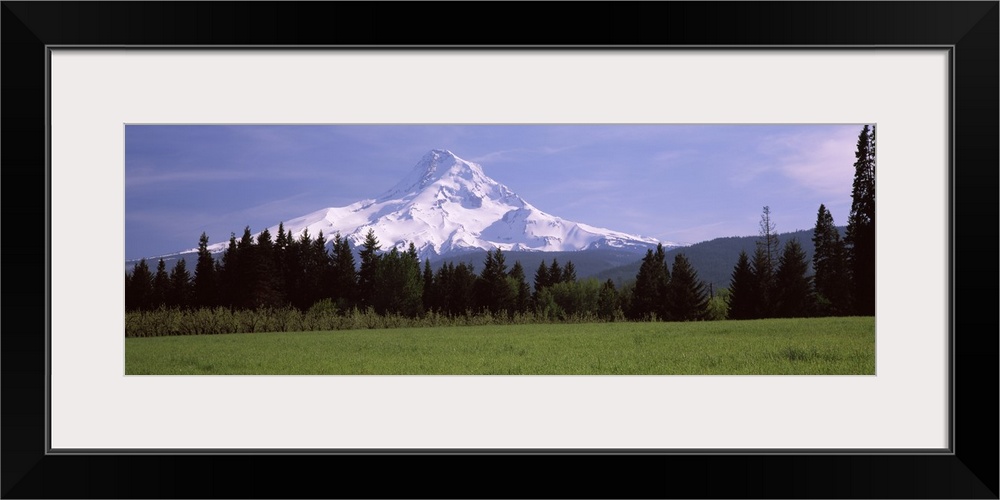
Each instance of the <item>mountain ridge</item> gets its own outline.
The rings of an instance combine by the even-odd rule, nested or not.
[[[666,251],[666,264],[672,267],[676,254],[683,253],[698,274],[698,278],[717,289],[729,287],[732,270],[736,264],[740,250],[746,251],[749,256],[753,254],[759,235],[720,237],[683,247],[672,248]],[[619,286],[635,278],[641,265],[641,259],[618,266],[607,268],[590,276],[602,281],[610,279]],[[808,274],[812,274],[812,258],[815,250],[812,238],[815,229],[806,229],[777,234],[779,245],[784,245],[787,240],[797,239],[805,254],[808,267]],[[842,238],[846,233],[846,226],[836,226]]]

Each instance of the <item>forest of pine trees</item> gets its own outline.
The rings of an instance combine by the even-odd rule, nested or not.
[[[820,204],[812,239],[815,249],[812,261],[813,275],[807,275],[809,264],[798,241],[787,241],[778,254],[779,245],[769,207],[763,207],[757,248],[752,258],[742,251],[730,277],[728,317],[732,320],[777,317],[875,315],[875,128],[865,125],[860,132],[857,145],[851,209],[845,238],[841,239],[831,214],[824,204]]]
[[[393,248],[385,252],[370,229],[359,251],[359,266],[346,239],[336,233],[328,252],[326,237],[321,233],[313,237],[306,230],[296,240],[281,224],[275,238],[266,230],[253,239],[248,226],[239,240],[233,233],[220,260],[215,259],[208,250],[209,237],[203,233],[200,238],[194,276],[190,276],[182,259],[168,274],[161,258],[153,274],[144,258],[125,274],[126,311],[145,311],[164,308],[194,309],[218,307],[239,310],[291,307],[304,311],[321,301],[330,301],[340,312],[352,309],[371,310],[376,314],[416,317],[428,312],[451,316],[484,313],[504,315],[541,311],[544,318],[555,319],[594,313],[600,293],[597,282],[577,282],[574,263],[543,262],[535,276],[534,288],[528,283],[523,266],[518,261],[508,269],[505,254],[499,249],[489,251],[479,274],[472,264],[448,262],[433,271],[428,260],[421,263],[413,243],[404,251]],[[610,319],[619,307],[612,299],[618,296],[613,289],[603,294],[604,311]]]
[[[701,281],[683,253],[676,254],[671,269],[665,261],[665,252],[661,244],[654,250],[648,250],[637,275],[626,315],[631,320],[650,320],[687,321],[708,319],[709,299],[705,284]]]

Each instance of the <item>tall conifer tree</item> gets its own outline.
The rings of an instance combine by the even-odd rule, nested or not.
[[[605,320],[613,320],[619,308],[619,299],[617,290],[613,281],[610,278],[603,283],[599,291],[597,313],[599,317]]]
[[[423,306],[425,311],[430,311],[435,308],[434,299],[435,301],[434,279],[434,275],[430,264],[429,259],[425,258],[423,272]]]
[[[855,172],[852,193],[852,206],[848,219],[847,232],[845,240],[851,277],[854,311],[861,315],[875,315],[875,266],[876,252],[875,229],[876,218],[875,208],[876,204],[875,191],[875,131],[866,124],[859,135],[855,154],[856,160],[854,164]]]
[[[669,283],[667,288],[668,318],[675,321],[683,321],[704,320],[707,314],[709,300],[704,282],[698,279],[697,273],[691,265],[683,253],[677,253],[675,256]]]
[[[851,310],[850,303],[850,293],[844,243],[834,223],[833,217],[825,205],[821,204],[817,216],[817,220],[812,239],[814,246],[813,262],[814,278],[813,283],[816,295],[816,314],[824,316],[849,314]]]
[[[814,301],[811,281],[807,275],[808,269],[808,263],[806,255],[797,239],[791,239],[785,243],[782,254],[779,259],[778,267],[775,274],[775,288],[774,315],[778,317],[806,317],[812,315],[812,305]]]
[[[265,229],[257,237],[255,247],[254,266],[251,272],[251,279],[252,287],[250,301],[251,307],[276,307],[282,305],[283,299],[281,291],[283,287],[279,282],[284,279],[282,275],[274,271],[276,247],[269,230]]]
[[[469,263],[460,263],[451,270],[451,288],[450,290],[451,310],[453,314],[461,314],[472,311],[475,307],[474,294],[475,283],[478,278],[474,270],[474,266]]]
[[[548,267],[543,259],[536,271],[534,277],[534,291],[533,300],[537,300],[538,295],[545,287],[549,286],[549,272]]]
[[[166,270],[164,261],[161,257],[158,262],[157,269],[153,282],[153,294],[152,307],[155,308],[161,306],[166,305],[170,294],[170,282],[169,275]]]
[[[126,281],[130,285],[125,294],[126,304],[126,310],[148,310],[152,308],[153,296],[153,278],[145,259],[142,259],[134,265],[132,273]]]
[[[561,282],[567,283],[570,282],[575,282],[577,278],[574,264],[570,261],[567,262],[563,269],[561,280]]]
[[[507,283],[507,272],[505,258],[501,250],[498,248],[487,252],[483,270],[476,286],[476,294],[479,307],[496,313],[503,311],[512,312],[514,308],[515,293]]]
[[[752,317],[756,319],[761,318],[768,318],[773,316],[774,289],[774,271],[770,259],[768,258],[766,250],[759,245],[755,250],[751,262],[751,274],[752,278],[750,282],[752,289],[751,294],[756,298],[753,302],[755,307]]]
[[[215,307],[218,303],[218,281],[215,269],[216,265],[215,260],[207,248],[209,240],[207,234],[203,232],[199,240],[198,249],[197,260],[194,277],[194,303],[199,307]]]
[[[517,291],[514,303],[514,309],[519,312],[523,312],[527,311],[530,305],[531,291],[530,287],[527,283],[524,269],[520,261],[516,261],[510,272],[509,277]]]
[[[771,217],[769,206],[764,206],[762,210],[759,237],[756,243],[757,247],[763,249],[767,267],[772,274],[775,268],[781,251],[779,238],[775,228],[775,224]]]
[[[667,271],[665,260],[665,251],[660,243],[655,252],[651,249],[647,250],[637,275],[632,300],[631,318],[636,319],[643,319],[655,315],[660,319],[665,319],[667,315],[667,286],[669,282],[669,275]]]
[[[755,317],[760,318],[770,317],[774,315],[774,299],[775,287],[774,276],[781,250],[778,234],[775,229],[775,224],[772,218],[769,206],[764,206],[762,210],[759,235],[751,264],[754,278],[752,281],[757,295]]]
[[[745,251],[741,251],[737,262],[732,273],[729,287],[728,306],[728,319],[754,319],[757,309],[755,280],[749,258]]]
[[[369,228],[362,246],[359,256],[361,261],[358,276],[358,288],[359,294],[358,299],[361,306],[366,307],[373,305],[377,291],[376,279],[379,262],[379,256],[378,251],[381,249],[380,244],[374,233],[373,229]]]
[[[179,259],[170,272],[170,292],[167,302],[170,307],[186,308],[191,305],[192,289],[192,284],[190,275],[186,268],[186,261],[183,259]]]
[[[354,305],[356,300],[357,274],[353,253],[347,239],[336,232],[332,248],[332,255],[331,294],[333,299],[338,302],[341,308],[345,309]]]
[[[555,285],[561,281],[563,274],[562,269],[558,262],[554,257],[548,271],[548,279],[547,286]]]

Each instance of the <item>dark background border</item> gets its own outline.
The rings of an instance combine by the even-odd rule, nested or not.
[[[538,3],[335,3],[207,2],[3,2],[0,10],[2,101],[3,220],[9,222],[1,257],[7,263],[0,346],[2,405],[2,497],[7,498],[125,498],[500,497],[626,498],[651,497],[726,498],[998,498],[998,320],[997,316],[998,140],[999,2],[982,2],[728,2],[556,3],[544,11]],[[440,455],[49,455],[45,454],[46,287],[47,246],[40,243],[46,204],[46,45],[249,45],[258,45],[551,45],[678,45],[907,46],[954,45],[954,286],[954,454],[914,455],[837,454],[833,455]]]

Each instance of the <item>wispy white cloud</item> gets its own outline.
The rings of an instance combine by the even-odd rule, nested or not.
[[[556,154],[574,149],[579,145],[569,145],[571,146],[553,147],[523,148],[518,148],[499,150],[477,155],[468,159],[471,161],[485,164],[493,162],[495,163],[516,160],[526,154],[536,154],[549,155]],[[461,155],[460,151],[455,153]]]
[[[674,149],[657,152],[653,154],[651,159],[653,164],[659,167],[670,167],[688,163],[693,160],[693,156],[697,155],[696,151],[687,149]]]
[[[857,132],[850,127],[832,131],[827,126],[820,130],[798,130],[764,136],[758,144],[755,156],[742,165],[735,165],[739,160],[735,159],[729,180],[737,186],[745,186],[756,183],[778,184],[776,176],[783,178],[782,184],[791,181],[787,189],[805,190],[821,196],[833,198],[849,193],[853,171],[854,151]]]

